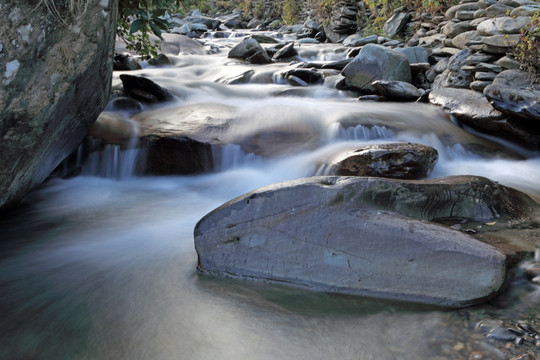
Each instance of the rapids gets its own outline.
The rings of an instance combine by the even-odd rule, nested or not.
[[[240,116],[228,134],[232,140],[267,129],[309,128],[316,136],[316,147],[294,149],[296,144],[270,144],[279,157],[248,153],[234,142],[214,145],[216,172],[194,176],[149,177],[135,175],[132,168],[138,150],[109,147],[90,156],[78,178],[49,180],[0,221],[0,359],[363,359],[464,359],[474,351],[481,351],[490,359],[505,359],[499,345],[473,330],[475,322],[485,316],[510,320],[522,317],[540,320],[539,291],[517,283],[492,303],[457,311],[354,297],[312,293],[274,285],[201,277],[196,273],[197,257],[193,244],[193,229],[197,221],[212,209],[241,194],[270,183],[323,173],[319,160],[336,149],[390,141],[412,141],[436,147],[440,157],[431,177],[465,174],[481,175],[519,189],[540,200],[540,154],[527,151],[516,145],[501,143],[500,148],[520,156],[484,158],[466,148],[466,143],[488,141],[462,130],[432,106],[418,104],[360,103],[332,87],[339,75],[330,73],[325,85],[302,89],[299,97],[278,75],[288,64],[249,66],[226,58],[226,49],[240,38],[218,39],[206,39],[207,46],[224,50],[218,55],[173,57],[175,66],[164,68],[147,67],[132,74],[144,75],[173,91],[179,100],[161,107],[208,103],[231,105]],[[344,59],[345,51],[337,45],[301,45],[300,57],[311,62]],[[225,80],[253,69],[260,83],[228,86]],[[150,114],[161,109],[155,106],[144,109]],[[500,147],[489,140],[490,150]]]

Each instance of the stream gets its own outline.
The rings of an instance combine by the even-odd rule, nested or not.
[[[436,147],[440,157],[431,177],[468,174],[485,176],[540,199],[540,154],[505,143],[497,144],[462,130],[434,107],[424,104],[362,103],[333,87],[339,75],[330,73],[323,85],[300,89],[290,86],[277,75],[288,64],[248,65],[226,58],[227,49],[241,38],[205,39],[206,47],[221,50],[213,55],[189,55],[174,57],[175,66],[162,68],[147,67],[129,74],[144,75],[172,91],[179,98],[175,103],[144,109],[149,113],[162,107],[206,103],[233,105],[241,115],[233,134],[256,133],[280,123],[280,130],[296,127],[300,122],[317,136],[316,146],[305,147],[276,142],[265,148],[278,156],[253,155],[236,145],[222,145],[215,153],[216,172],[189,176],[138,176],[130,169],[136,150],[109,149],[109,153],[96,154],[84,165],[82,175],[69,179],[52,178],[24,199],[20,206],[0,220],[0,359],[214,359],[227,360],[250,359],[365,359],[469,359],[482,353],[482,359],[503,359],[538,348],[491,340],[475,329],[476,322],[485,318],[500,319],[509,323],[520,319],[540,323],[540,290],[516,276],[504,293],[491,302],[459,310],[307,291],[282,286],[198,276],[196,269],[197,261],[192,232],[197,221],[212,209],[237,196],[266,184],[324,173],[319,160],[336,149],[376,143],[409,141]],[[343,59],[346,55],[338,45],[300,45],[300,57],[306,61],[327,61]],[[481,157],[458,140],[467,137],[467,143],[478,142],[516,153],[521,159]],[[273,73],[271,82],[227,85],[225,80],[252,69],[262,79]],[[371,126],[343,124],[360,117]],[[113,85],[120,84],[117,73]]]

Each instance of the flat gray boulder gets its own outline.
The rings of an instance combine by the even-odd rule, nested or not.
[[[375,91],[371,84],[374,80],[394,80],[398,81],[411,82],[411,71],[409,62],[406,55],[398,51],[390,49],[380,45],[372,44],[368,44],[363,47],[358,55],[343,69],[342,74],[345,78],[345,84],[352,89],[365,93],[374,93]]]
[[[445,110],[460,120],[470,120],[481,121],[500,120],[504,118],[504,114],[494,108],[482,93],[472,90],[465,89],[443,88],[432,90],[429,95],[429,99],[430,103],[441,106]]]
[[[411,101],[417,100],[423,93],[423,92],[410,83],[399,81],[375,80],[372,85],[380,95],[387,97],[392,100],[396,100]]]
[[[478,241],[464,233],[419,219],[458,216],[470,217],[484,220],[507,217],[508,213],[494,213],[512,204],[512,211],[533,205],[532,200],[514,190],[506,188],[483,178],[473,177],[461,177],[420,181],[401,181],[379,178],[335,177],[315,177],[290,181],[265,187],[239,197],[223,205],[200,220],[195,229],[195,245],[199,258],[199,272],[243,279],[257,279],[307,288],[312,290],[364,295],[458,307],[480,302],[491,297],[500,289],[505,277],[505,256],[493,247]]]

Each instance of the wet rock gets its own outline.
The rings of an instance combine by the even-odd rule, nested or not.
[[[466,64],[466,60],[472,53],[470,49],[463,49],[451,57],[448,64],[448,68],[434,80],[433,89],[450,88],[468,88],[473,79],[472,72],[462,70],[462,66]]]
[[[536,360],[536,359],[533,355],[529,354],[523,354],[511,358],[510,360]]]
[[[249,38],[244,40],[231,49],[228,55],[229,58],[235,58],[243,60],[255,64],[266,64],[271,62],[270,58],[266,52],[259,44],[254,38]]]
[[[292,76],[299,78],[307,84],[311,84],[315,85],[318,84],[322,84],[324,79],[322,74],[316,70],[310,69],[306,69],[298,68],[296,69],[292,69],[285,72],[284,77],[288,79]]]
[[[481,93],[466,89],[441,88],[432,90],[429,96],[430,102],[441,107],[460,120],[472,120],[480,122],[499,120],[503,119],[504,115],[493,107]]]
[[[145,161],[142,172],[145,174],[158,175],[170,175],[177,174],[181,175],[202,173],[211,171],[213,168],[213,160],[211,147],[208,143],[203,143],[187,137],[172,137],[150,136],[145,136],[140,139]]]
[[[479,330],[483,333],[487,335],[488,334],[495,329],[500,328],[503,326],[503,322],[501,320],[495,319],[484,319],[480,321],[479,321],[476,326],[475,328]]]
[[[183,19],[186,22],[193,24],[204,24],[204,25],[207,29],[216,30],[217,30],[221,23],[221,21],[220,20],[204,16],[188,16]]]
[[[510,116],[536,121],[540,120],[540,89],[529,88],[530,84],[530,74],[519,70],[507,70],[498,74],[492,85],[485,88],[484,93],[491,105],[500,111]]]
[[[172,63],[168,56],[164,54],[160,54],[155,57],[154,57],[149,60],[149,64],[155,66],[165,66],[172,65]]]
[[[377,42],[378,36],[376,35],[372,35],[365,37],[364,37],[359,34],[353,34],[344,39],[343,44],[343,45],[347,46],[356,47],[363,46],[367,44],[376,44]]]
[[[84,12],[81,4],[68,9],[68,1],[28,1],[2,0],[0,10],[0,130],[0,210],[13,206],[30,191],[42,183],[64,158],[76,149],[107,103],[110,94],[118,1],[84,1]],[[62,18],[51,16],[50,4],[61,14]]]
[[[142,68],[137,58],[128,53],[123,53],[114,56],[113,71],[123,71],[138,70]]]
[[[409,63],[405,54],[376,44],[369,44],[364,46],[358,55],[343,69],[342,74],[345,78],[346,85],[351,88],[364,93],[373,93],[374,89],[370,84],[375,80],[391,80],[411,82],[411,72]]]
[[[502,327],[500,328],[496,328],[491,331],[487,336],[491,339],[502,341],[513,341],[516,339],[517,335],[508,328],[504,328]]]
[[[353,176],[369,176],[384,177],[404,179],[419,179],[427,177],[433,169],[438,158],[438,152],[433,148],[424,145],[407,143],[393,143],[368,146],[353,150],[339,153],[327,160],[324,173],[330,175]]]
[[[279,49],[273,56],[273,60],[278,60],[289,59],[298,55],[298,53],[294,47],[294,43],[292,42]]]
[[[415,101],[422,95],[422,91],[421,91],[413,85],[409,83],[400,81],[376,80],[371,84],[380,95],[387,97],[393,100]]]
[[[137,124],[131,121],[124,116],[118,113],[108,112],[102,112],[96,121],[90,129],[87,136],[102,140],[102,144],[109,144],[128,145],[132,139],[134,139],[138,136],[139,132]]]
[[[223,205],[200,220],[195,228],[195,247],[199,257],[199,272],[238,278],[259,279],[308,288],[312,290],[364,295],[450,306],[462,306],[483,301],[498,291],[505,277],[505,258],[499,251],[461,232],[389,211],[374,204],[379,201],[414,202],[417,197],[407,191],[400,200],[392,198],[402,190],[416,188],[424,206],[435,203],[442,189],[427,192],[430,182],[408,182],[377,178],[337,177],[312,177],[268,186],[239,197]],[[430,184],[443,186],[447,180],[439,179]]]
[[[403,31],[410,18],[410,14],[405,12],[397,12],[392,15],[385,23],[383,26],[383,30],[389,37],[393,37],[397,35]]]
[[[151,80],[141,76],[136,76],[125,74],[121,74],[120,77],[126,94],[132,98],[145,103],[156,103],[170,101],[174,99],[174,95]]]

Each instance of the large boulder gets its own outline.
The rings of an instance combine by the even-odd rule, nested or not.
[[[529,216],[535,203],[525,195],[482,178],[474,177],[460,177],[419,181],[400,181],[378,178],[332,177],[317,177],[290,181],[265,187],[237,198],[215,210],[200,220],[195,229],[195,246],[199,256],[199,271],[238,278],[261,279],[294,285],[316,290],[416,301],[449,306],[461,306],[482,301],[496,293],[501,286],[505,276],[505,257],[494,248],[458,231],[419,219],[463,218],[480,221],[504,221]]]
[[[73,2],[55,2],[57,12],[51,12],[46,2],[3,0],[0,9],[0,15],[3,20],[0,25],[0,67],[1,71],[0,98],[0,208],[4,208],[20,200],[26,193],[39,184],[54,170],[56,166],[78,146],[106,104],[110,93],[114,44],[116,30],[117,0]]]
[[[374,80],[394,80],[398,81],[411,82],[411,71],[409,62],[406,55],[401,52],[387,48],[383,46],[374,44],[368,44],[363,47],[358,55],[343,69],[342,74],[345,78],[345,84],[352,89],[365,93],[374,93],[375,90],[371,84]]]
[[[228,55],[229,58],[234,58],[244,60],[250,63],[257,64],[266,64],[272,61],[267,53],[254,38],[247,38],[241,42],[231,49]]]
[[[472,71],[462,69],[467,59],[473,52],[467,48],[458,52],[450,58],[447,69],[441,74],[437,76],[433,85],[434,89],[446,88],[450,87],[455,88],[468,88],[473,79]]]

